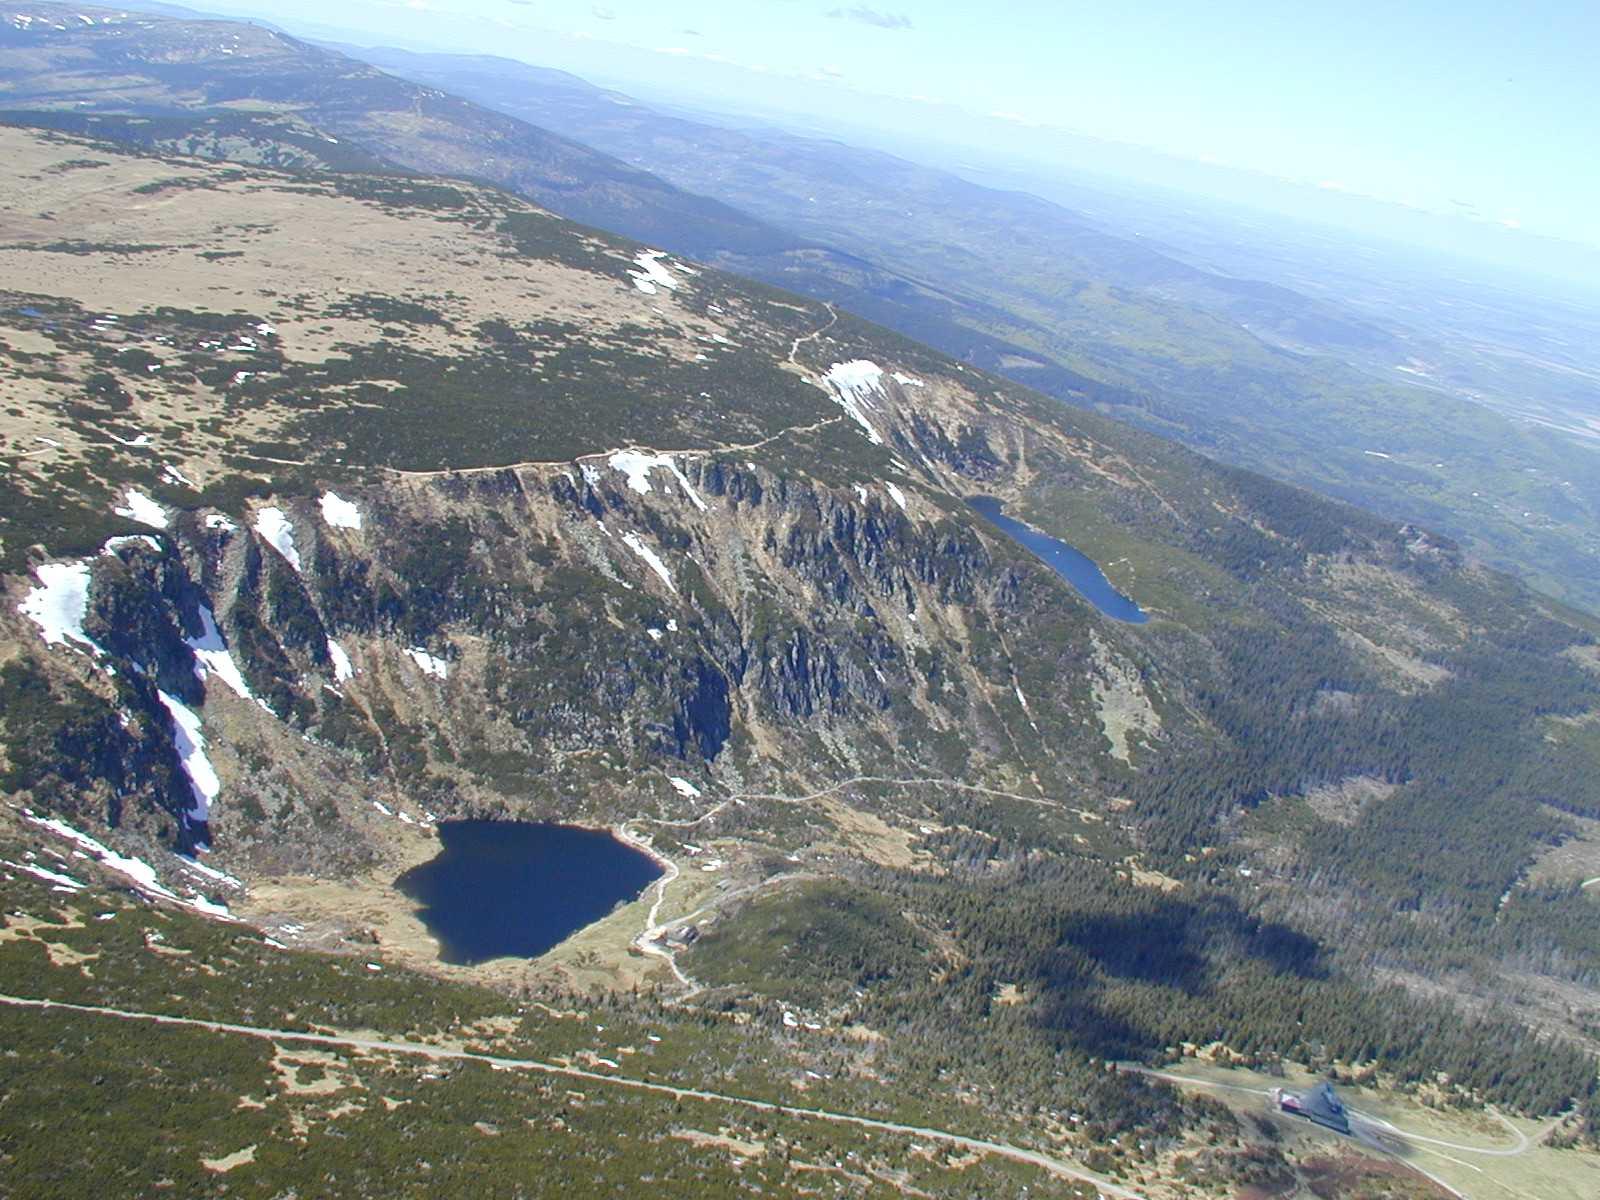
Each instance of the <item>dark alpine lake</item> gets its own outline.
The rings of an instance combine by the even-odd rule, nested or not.
[[[968,504],[989,522],[1023,545],[1073,587],[1102,613],[1119,621],[1136,624],[1144,623],[1149,619],[1136,602],[1115,589],[1095,562],[1076,548],[1003,514],[1003,504],[994,497],[982,496],[969,499]]]
[[[404,873],[396,882],[397,889],[419,904],[418,915],[442,947],[441,960],[452,964],[471,965],[499,957],[537,957],[574,932],[607,915],[619,901],[632,901],[663,872],[653,859],[606,832],[553,824],[467,820],[442,822],[437,828],[443,848],[435,858]]]

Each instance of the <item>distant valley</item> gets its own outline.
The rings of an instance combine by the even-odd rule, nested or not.
[[[832,299],[954,354],[1076,403],[1092,405],[1216,455],[1372,508],[1449,531],[1491,560],[1592,611],[1600,602],[1600,508],[1593,431],[1582,414],[1598,415],[1593,382],[1557,371],[1528,373],[1507,357],[1483,363],[1445,348],[1462,340],[1461,328],[1409,321],[1405,307],[1362,311],[1326,289],[1307,295],[1241,275],[1196,268],[1163,244],[1116,232],[1114,209],[1093,220],[1020,191],[990,189],[886,155],[813,139],[710,126],[655,113],[649,107],[562,74],[502,60],[345,48],[369,62],[574,137],[666,179],[871,263],[879,274],[843,273],[827,262],[718,245],[719,260],[744,273]],[[679,248],[704,257],[708,247],[689,243]],[[1240,258],[1239,269],[1272,268]]]

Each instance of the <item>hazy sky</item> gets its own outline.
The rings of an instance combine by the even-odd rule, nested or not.
[[[372,40],[498,53],[607,80],[677,87],[735,107],[743,96],[766,105],[803,103],[870,121],[872,94],[935,102],[1038,127],[1041,148],[1056,128],[1600,246],[1600,2],[1585,0],[1510,3],[1505,0],[1275,0],[1112,0],[1091,4],[1065,0],[888,0],[864,5],[818,0],[604,0],[603,4],[518,0],[189,0],[198,7],[271,16],[291,27],[307,19],[367,31]]]

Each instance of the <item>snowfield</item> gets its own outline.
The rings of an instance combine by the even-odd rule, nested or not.
[[[353,678],[355,673],[351,660],[345,650],[336,642],[330,638],[327,642],[327,652],[333,664],[336,682],[345,682]]]
[[[644,544],[636,534],[628,533],[623,535],[622,541],[652,568],[670,590],[676,593],[677,589],[670,573],[664,562],[654,550]]]
[[[87,591],[90,579],[89,565],[81,563],[47,563],[35,568],[41,585],[29,591],[18,610],[37,625],[46,644],[53,645],[69,641],[77,642],[96,654],[101,653],[100,648],[83,632],[83,623],[87,613]]]
[[[660,261],[667,257],[666,251],[643,251],[633,259],[640,270],[629,273],[637,289],[644,294],[653,295],[658,294],[658,288],[665,288],[674,292],[679,285],[678,281]]]
[[[650,473],[657,468],[663,468],[671,472],[691,502],[702,512],[708,511],[708,507],[671,456],[662,454],[648,454],[637,451],[616,451],[608,458],[608,465],[627,476],[629,489],[640,494],[651,493]]]
[[[424,673],[442,680],[448,678],[449,664],[445,660],[435,657],[421,647],[407,648],[406,653]]]
[[[143,861],[118,854],[94,839],[57,819],[40,817],[25,808],[22,813],[28,820],[73,843],[104,867],[128,878],[142,891],[169,899],[178,900],[178,896],[160,882],[157,874],[151,866]]]
[[[81,890],[87,886],[74,878],[51,871],[36,864],[25,862],[13,862],[6,860],[0,862],[1,866],[23,871],[52,884],[55,888],[70,891]]]
[[[124,506],[113,508],[114,514],[158,529],[165,529],[168,524],[168,518],[164,509],[152,499],[136,489],[128,488],[124,496]]]
[[[164,691],[158,691],[157,695],[173,719],[176,731],[175,744],[184,770],[190,781],[194,803],[188,814],[191,819],[200,822],[208,821],[211,804],[216,800],[221,790],[220,781],[204,750],[205,745],[200,716],[182,702]]]
[[[320,506],[324,520],[330,527],[354,530],[362,529],[362,516],[356,505],[330,491],[324,493],[320,499]]]
[[[294,541],[292,525],[282,510],[276,507],[267,507],[258,511],[254,530],[287,560],[297,573],[302,572],[302,563]]]
[[[184,639],[196,658],[196,675],[204,682],[210,677],[215,676],[243,700],[257,700],[243,678],[215,622],[214,615],[208,607],[202,605],[198,608],[203,631],[199,637]]]
[[[824,376],[824,382],[833,393],[836,401],[862,429],[873,444],[882,445],[884,440],[868,419],[867,412],[877,407],[876,400],[884,396],[882,384],[884,372],[877,364],[866,360],[854,360],[849,362],[834,364]]]
[[[143,544],[159,554],[162,550],[161,542],[151,535],[137,534],[114,536],[105,542],[101,551],[101,555],[115,555],[123,548],[131,545]]]

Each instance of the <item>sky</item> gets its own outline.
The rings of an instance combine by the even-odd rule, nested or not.
[[[823,120],[881,121],[909,134],[922,123],[1031,147],[1035,158],[1070,158],[1083,138],[1144,147],[1181,160],[1238,169],[1321,190],[1363,196],[1513,231],[1600,247],[1600,62],[1600,4],[1593,0],[1322,0],[1110,0],[1092,5],[1071,0],[875,0],[870,5],[816,0],[606,0],[602,3],[489,0],[190,0],[197,8],[270,17],[292,30],[311,22],[359,33],[372,43],[507,55],[657,98],[671,93],[712,107],[814,113]]]

